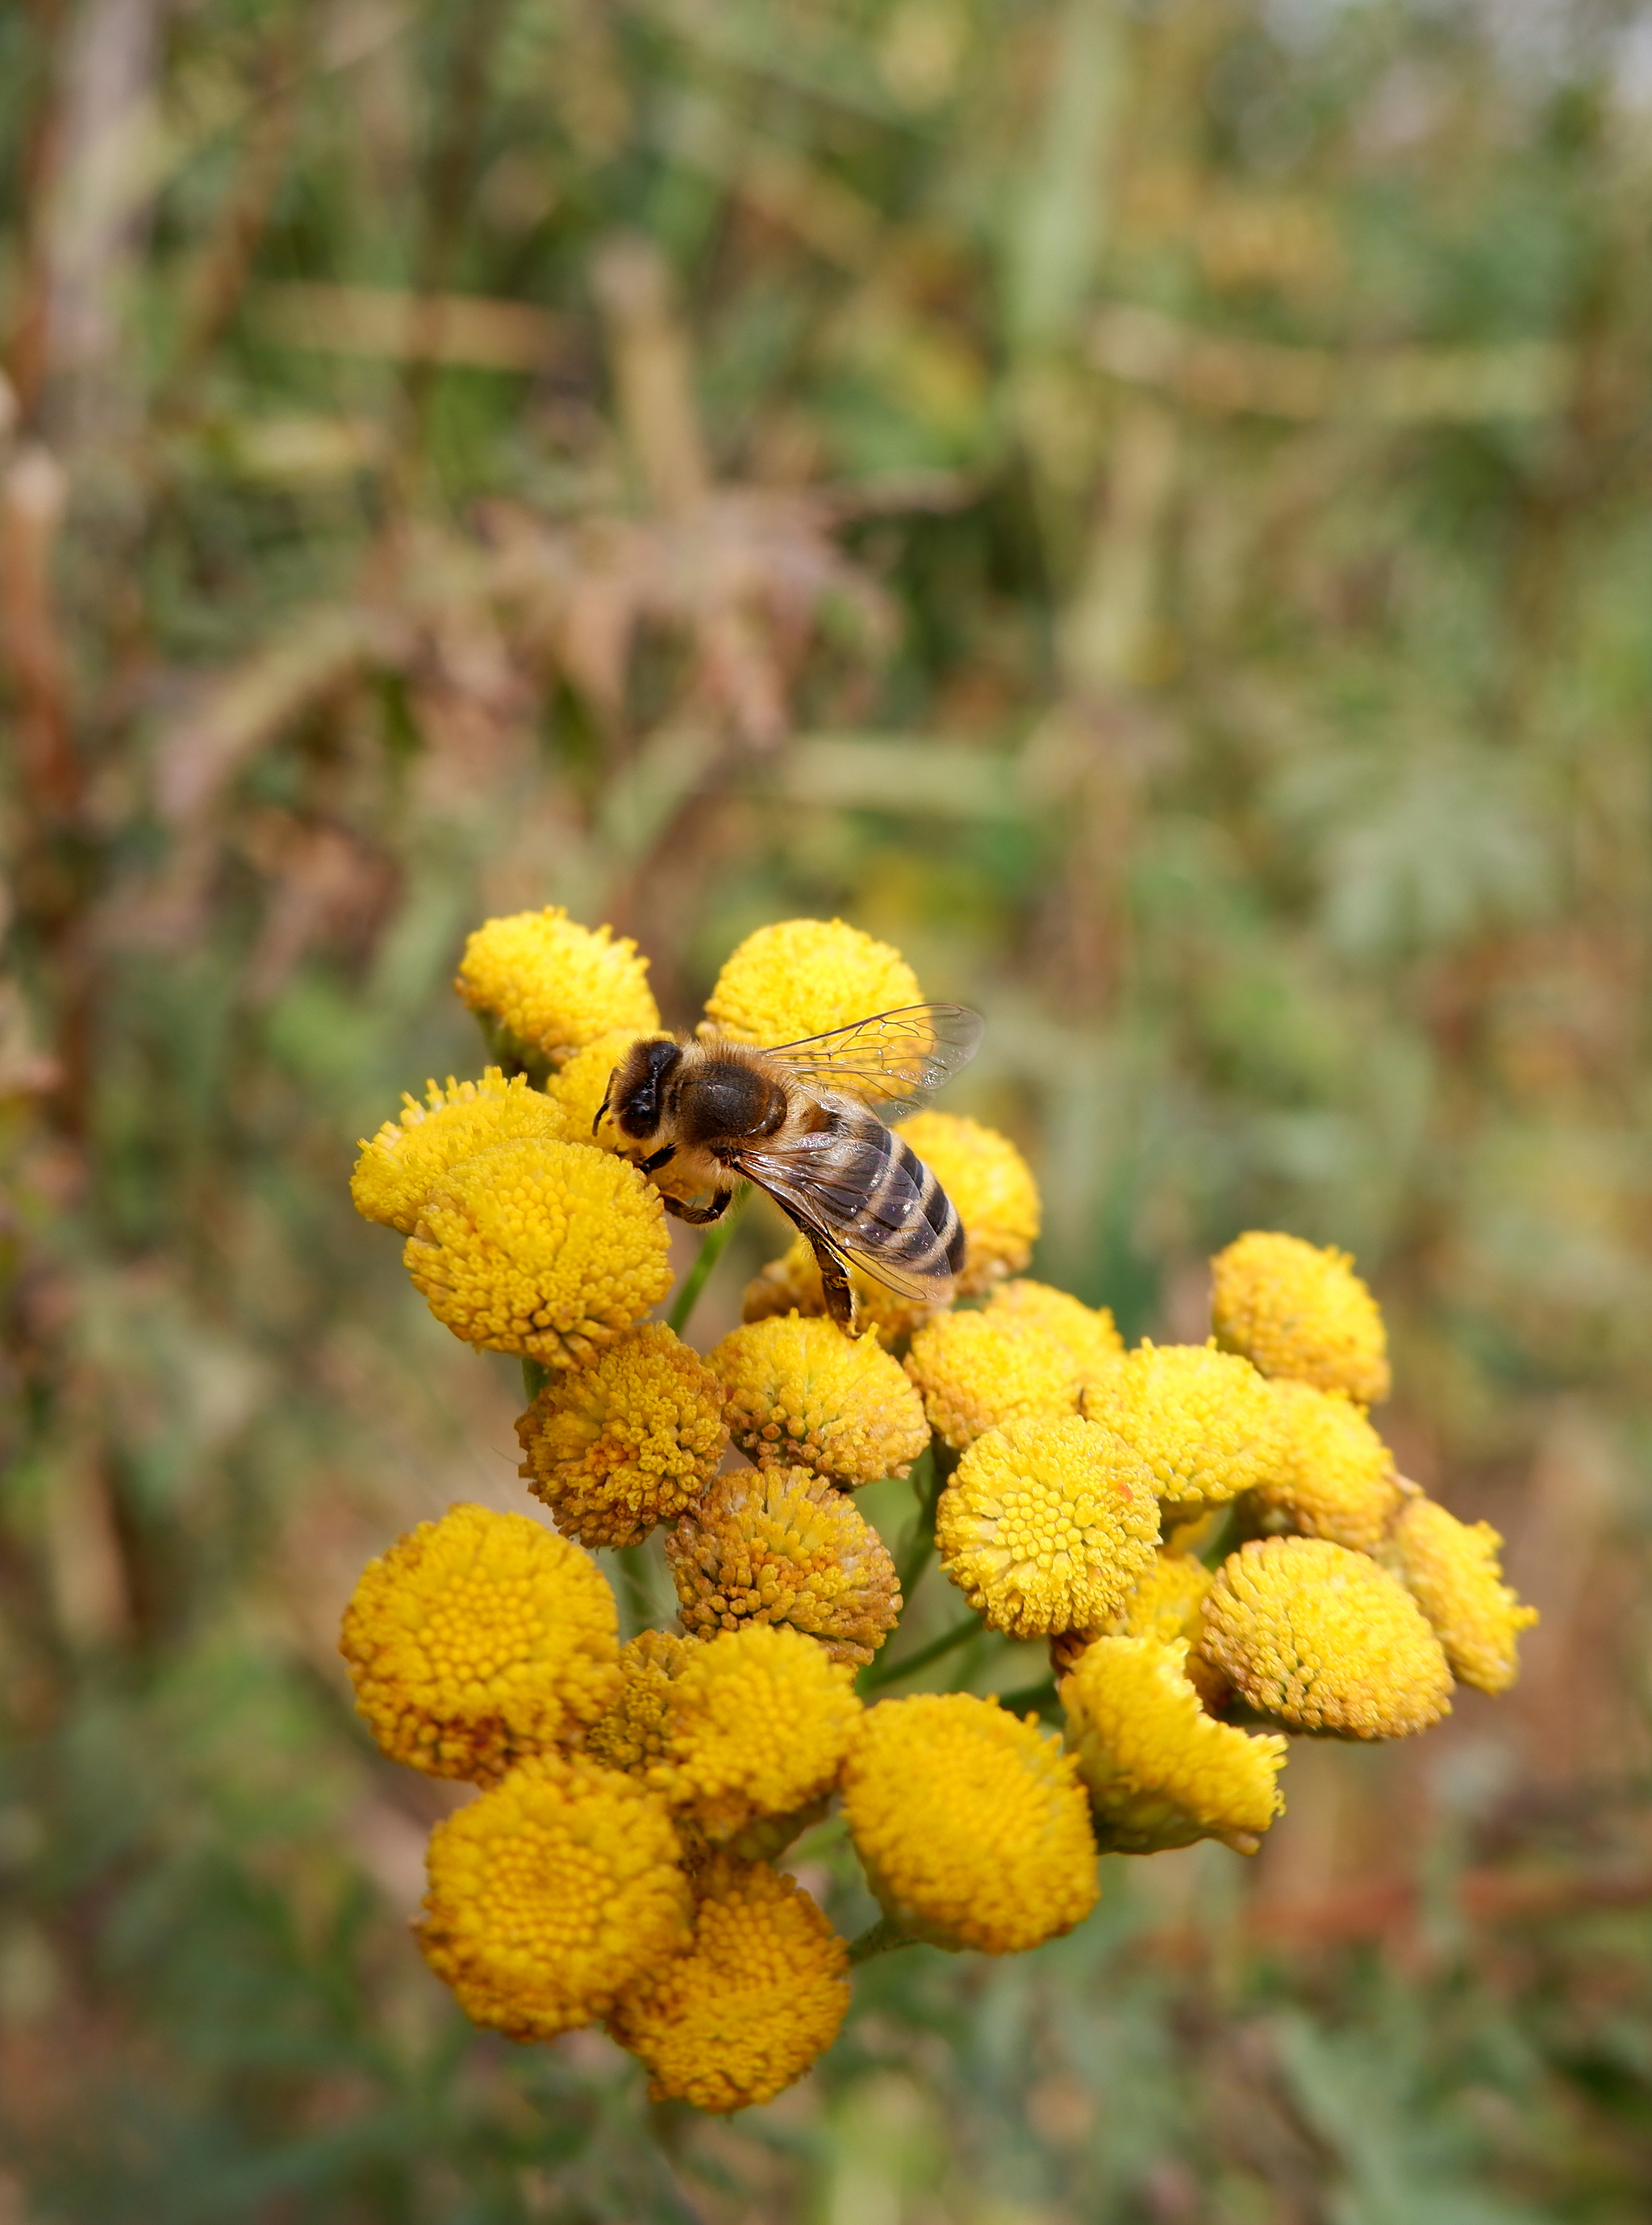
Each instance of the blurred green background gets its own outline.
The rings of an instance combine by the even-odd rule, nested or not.
[[[1652,1214],[1647,1136],[1652,859],[1652,15],[1602,0],[10,0],[0,11],[0,669],[8,947],[0,1008],[6,1341],[0,1545],[0,2222],[104,2225],[1614,2225],[1652,2209],[1652,1830],[1647,1637]],[[1508,1537],[1510,1575],[1543,1611],[1517,1691],[1392,1750],[1294,1744],[1285,1816],[1253,1863],[1217,1848],[1104,1866],[1103,1906],[1075,1937],[1003,1965],[919,1949],[868,1967],[843,2038],[803,2086],[727,2124],[648,2108],[636,2067],[595,2033],[526,2052],[465,2027],[406,1937],[437,1791],[379,1761],[353,1717],[334,1651],[337,1611],[367,1556],[455,1497],[516,1504],[514,1370],[453,1342],[346,1201],[352,1145],[425,1079],[483,1062],[449,985],[463,932],[488,913],[554,901],[640,937],[669,1020],[687,1022],[734,939],[766,918],[839,913],[902,946],[929,992],[986,1012],[987,1050],[947,1103],[1004,1125],[1035,1158],[1048,1206],[1037,1271],[1158,1335],[1203,1336],[1206,1254],[1252,1224],[1347,1245],[1388,1309],[1399,1388],[1382,1422],[1408,1474]],[[751,1221],[697,1324],[714,1331],[778,1234]],[[809,1880],[851,1929],[864,1908],[828,1833],[805,1851]]]

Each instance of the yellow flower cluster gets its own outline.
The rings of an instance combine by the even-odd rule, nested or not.
[[[793,1629],[753,1624],[695,1649],[664,1693],[667,1722],[664,1759],[650,1769],[649,1781],[714,1841],[729,1841],[758,1818],[782,1818],[805,1808],[833,1784],[862,1709],[851,1687],[852,1670],[832,1660],[826,1649]]]
[[[705,1493],[727,1443],[722,1385],[699,1357],[664,1323],[649,1322],[622,1334],[584,1367],[563,1372],[543,1386],[516,1426],[524,1460],[520,1473],[550,1510],[560,1531],[589,1547],[625,1547],[639,1544],[657,1524],[674,1520]]]
[[[1083,1413],[1119,1436],[1152,1470],[1159,1493],[1168,1505],[1181,1511],[1223,1505],[1275,1474],[1282,1458],[1283,1434],[1276,1404],[1268,1385],[1247,1361],[1206,1347],[1157,1347],[1147,1342],[1085,1391]]]
[[[516,1761],[573,1740],[617,1698],[620,1687],[614,1601],[605,1580],[585,1556],[526,1517],[459,1504],[438,1522],[423,1523],[364,1569],[345,1614],[339,1643],[355,1687],[358,1708],[385,1754],[432,1775],[487,1782]]]
[[[482,1148],[517,1140],[561,1140],[568,1132],[564,1110],[518,1074],[507,1081],[499,1067],[489,1067],[478,1081],[457,1082],[450,1076],[445,1089],[430,1081],[424,1106],[405,1093],[401,1118],[383,1123],[371,1142],[363,1139],[351,1187],[352,1201],[360,1215],[411,1236],[426,1201],[443,1178]]]
[[[1094,1841],[1073,1764],[1051,1737],[988,1701],[953,1693],[882,1702],[866,1714],[848,1757],[842,1780],[844,1810],[869,1882],[887,1915],[913,1935],[945,1948],[1001,1954],[1024,1950],[1070,1930],[1087,1915],[1097,1897]]]
[[[1223,1563],[1206,1606],[1205,1650],[1252,1708],[1299,1728],[1363,1739],[1401,1737],[1424,1729],[1450,1710],[1451,1676],[1440,1642],[1405,1587],[1370,1558],[1329,1541],[1294,1537],[1250,1542]]]
[[[564,908],[555,906],[489,921],[468,938],[454,986],[502,1054],[531,1066],[560,1065],[574,1053],[613,1030],[629,1030],[632,1039],[658,1031],[661,1016],[646,981],[647,964],[629,938],[613,939],[606,926],[593,933],[570,921]]]
[[[1388,1557],[1438,1636],[1454,1674],[1463,1682],[1495,1695],[1509,1688],[1517,1674],[1516,1645],[1518,1632],[1538,1620],[1536,1610],[1522,1604],[1502,1581],[1497,1556],[1502,1539],[1487,1522],[1466,1525],[1419,1492],[1408,1496],[1394,1526]]]
[[[1112,1616],[1155,1556],[1160,1529],[1153,1474],[1123,1442],[1098,1423],[1067,1417],[1014,1423],[981,1436],[965,1455],[938,1505],[936,1537],[943,1568],[989,1626],[1022,1639],[1096,1626]]]
[[[726,961],[707,1001],[700,1031],[768,1048],[794,1043],[922,1000],[917,979],[897,951],[837,919],[828,922],[798,919],[761,928],[747,937]]]
[[[897,1363],[871,1338],[847,1339],[831,1321],[791,1314],[754,1322],[732,1331],[708,1354],[707,1366],[727,1388],[727,1423],[735,1444],[756,1464],[806,1467],[837,1484],[852,1487],[885,1476],[903,1477],[930,1440],[922,1404]]]
[[[936,1434],[953,1450],[962,1452],[986,1433],[1022,1421],[1076,1416],[1084,1378],[1072,1349],[1041,1323],[988,1311],[944,1313],[916,1332],[905,1364],[907,1372],[922,1396],[925,1411]]]
[[[967,1248],[952,1303],[922,1304],[852,1271],[860,1336],[828,1319],[813,1252],[801,1238],[747,1290],[744,1322],[703,1357],[651,1313],[671,1281],[661,1196],[598,1119],[616,1064],[660,1022],[635,946],[549,909],[489,922],[468,941],[458,982],[501,1063],[411,1100],[362,1147],[351,1192],[362,1216],[399,1231],[411,1279],[455,1336],[524,1360],[521,1475],[556,1524],[464,1505],[400,1538],[361,1575],[339,1639],[361,1714],[388,1756],[479,1789],[433,1833],[421,1947],[473,2019],[527,2042],[599,2021],[648,2067],[651,2093],[717,2114],[767,2101],[805,2072],[841,2026],[854,1956],[907,1939],[996,1954],[1025,1950],[1082,1921],[1097,1897],[1097,1848],[1142,1854],[1210,1837],[1250,1853],[1277,1813],[1287,1732],[1369,1739],[1412,1734],[1448,1711],[1453,1676],[1497,1692],[1514,1679],[1517,1633],[1535,1619],[1502,1582],[1495,1531],[1464,1525],[1400,1478],[1365,1410],[1389,1388],[1383,1319],[1345,1254],[1252,1231],[1217,1257],[1212,1343],[1125,1349],[1111,1315],[1025,1274],[1041,1220],[1038,1188],[1015,1144],[968,1119],[922,1112],[901,1128],[958,1208]],[[1064,1735],[965,1692],[930,1693],[864,1706],[853,1686],[901,1617],[901,1579],[852,1492],[909,1473],[934,1529],[902,1552],[930,1549],[987,1631],[1047,1641],[1059,1680],[1039,1696]],[[701,1031],[776,1047],[921,999],[900,954],[840,922],[788,921],[749,935],[718,976]],[[835,1798],[885,1920],[853,1952],[776,1861]],[[680,1627],[638,1631],[622,1648],[615,1597],[586,1550],[642,1547],[658,1527]]]
[[[819,1640],[833,1660],[867,1664],[898,1619],[902,1601],[893,1563],[881,1541],[846,1497],[807,1469],[764,1467],[722,1476],[667,1540],[666,1550],[686,1628],[699,1636],[740,1628],[744,1623],[784,1625]]]
[[[1377,1552],[1399,1506],[1401,1494],[1389,1449],[1360,1409],[1342,1391],[1326,1392],[1307,1384],[1282,1379],[1272,1386],[1284,1434],[1283,1456],[1277,1468],[1257,1486],[1255,1500],[1263,1515],[1282,1517],[1297,1531],[1368,1553]]]
[[[437,1318],[465,1341],[486,1349],[525,1355],[559,1367],[590,1360],[598,1347],[644,1315],[669,1288],[668,1243],[659,1197],[631,1165],[586,1146],[565,1142],[522,1140],[492,1145],[453,1168],[426,1200],[403,1255],[410,1277]]]
[[[846,1946],[807,1892],[767,1865],[716,1854],[694,1879],[694,1931],[689,1949],[652,1968],[620,1997],[607,2022],[611,2035],[649,2068],[651,2099],[679,2098],[707,2113],[723,2114],[769,2100],[799,2077],[834,2039],[850,2005]]]
[[[1389,1394],[1390,1382],[1383,1323],[1377,1303],[1347,1255],[1332,1248],[1320,1249],[1282,1233],[1247,1232],[1213,1259],[1212,1320],[1217,1341],[1223,1348],[1248,1358],[1263,1374],[1302,1381],[1326,1391],[1340,1391],[1363,1406],[1381,1403]]]
[[[1214,1836],[1244,1853],[1254,1853],[1282,1803],[1275,1780],[1287,1754],[1287,1740],[1278,1734],[1254,1736],[1212,1719],[1186,1672],[1187,1641],[1145,1636],[1104,1636],[1086,1649],[1060,1691],[1067,1718],[1067,1740],[1090,1796],[1101,1843],[1123,1853],[1150,1853]]]
[[[691,1896],[665,1804],[636,1781],[580,1758],[544,1756],[521,1763],[498,1785],[437,1825],[430,1841],[425,1914],[417,1931],[426,1958],[473,2020],[522,2041],[548,2038],[605,2014],[624,1987],[687,1943]]]
[[[1079,1370],[1081,1389],[1086,1389],[1111,1372],[1124,1356],[1124,1347],[1109,1309],[1091,1308],[1066,1292],[1024,1277],[997,1283],[991,1290],[985,1309],[987,1319],[1037,1328],[1065,1347]]]

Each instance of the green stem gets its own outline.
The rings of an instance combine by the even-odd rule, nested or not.
[[[977,1618],[954,1626],[918,1651],[893,1663],[882,1664],[863,1674],[859,1688],[863,1692],[873,1690],[915,1673],[982,1632],[983,1626]]]
[[[1033,1709],[1041,1715],[1054,1705],[1056,1696],[1056,1683],[1053,1677],[1035,1684],[998,1697],[998,1705],[1007,1711],[1019,1715]]]
[[[955,1467],[957,1457],[939,1440],[932,1439],[931,1446],[915,1466],[913,1480],[918,1500],[915,1532],[897,1574],[903,1604],[909,1604],[916,1585],[927,1566],[934,1548],[934,1521],[940,1497]]]
[[[1241,1518],[1238,1505],[1235,1501],[1225,1508],[1211,1537],[1198,1556],[1207,1568],[1217,1569],[1238,1544]]]
[[[849,1944],[848,1961],[854,1966],[884,1954],[921,1943],[905,1932],[894,1919],[885,1917],[877,1921]]]
[[[644,1546],[618,1548],[615,1555],[631,1616],[638,1631],[647,1627],[655,1611]]]
[[[681,1335],[709,1276],[725,1249],[750,1189],[750,1185],[743,1182],[720,1220],[705,1238],[696,1261],[689,1271],[668,1316],[668,1325],[675,1334]]]
[[[521,1361],[522,1376],[524,1392],[530,1404],[551,1378],[553,1372],[549,1367],[530,1357],[523,1355]]]

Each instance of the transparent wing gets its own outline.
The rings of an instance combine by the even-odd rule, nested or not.
[[[984,1028],[981,1017],[971,1009],[952,1004],[923,1004],[895,1010],[771,1051],[770,1055],[801,1079],[841,1089],[877,1111],[889,1123],[917,1108],[974,1055]]]
[[[953,1277],[943,1262],[938,1272],[919,1271],[909,1261],[889,1258],[889,1246],[900,1244],[923,1217],[921,1195],[914,1182],[877,1145],[847,1135],[822,1131],[811,1133],[781,1151],[742,1152],[734,1163],[740,1171],[771,1195],[796,1225],[884,1286],[926,1305],[944,1305],[953,1295]]]

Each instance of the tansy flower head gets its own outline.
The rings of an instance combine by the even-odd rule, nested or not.
[[[501,1784],[436,1825],[428,1848],[428,1888],[416,1935],[429,1965],[453,1990],[470,2019],[519,2041],[544,2040],[604,2016],[626,1985],[687,1944],[691,1899],[672,1822],[663,1803],[641,1784],[577,1757],[530,1759],[512,1771]]]
[[[658,1630],[646,1629],[620,1649],[618,1658],[621,1683],[617,1696],[589,1727],[583,1748],[589,1757],[604,1767],[645,1778],[649,1766],[665,1753],[668,1718],[666,1690],[692,1656],[697,1641]]]
[[[609,1119],[597,1125],[597,1116],[604,1101],[613,1072],[636,1041],[653,1031],[630,1027],[609,1030],[573,1054],[547,1083],[545,1093],[562,1114],[569,1138],[614,1150],[624,1140]]]
[[[1512,1685],[1517,1675],[1517,1632],[1538,1620],[1537,1610],[1523,1604],[1503,1582],[1497,1556],[1503,1539],[1487,1522],[1466,1525],[1420,1492],[1406,1499],[1383,1557],[1404,1582],[1442,1644],[1453,1670],[1460,1680],[1493,1695]]]
[[[785,1254],[769,1264],[746,1286],[742,1315],[748,1325],[794,1312],[806,1317],[824,1315],[826,1309],[820,1272],[812,1247],[800,1233]],[[892,1291],[856,1266],[851,1266],[850,1277],[858,1328],[874,1334],[886,1350],[933,1316],[936,1309]]]
[[[1126,1445],[1099,1425],[1068,1416],[1018,1422],[988,1432],[968,1448],[938,1504],[936,1537],[943,1569],[991,1626],[1022,1639],[1097,1626],[1108,1620],[1154,1558],[1160,1525],[1153,1476]]]
[[[987,1431],[1018,1421],[1075,1414],[1079,1404],[1080,1372],[1069,1348],[1042,1328],[978,1312],[946,1312],[916,1332],[904,1366],[919,1390],[930,1424],[954,1450],[963,1450]]]
[[[957,1210],[965,1234],[965,1257],[955,1286],[960,1295],[979,1293],[1003,1277],[1019,1274],[1026,1267],[1041,1227],[1041,1208],[1038,1189],[1026,1160],[1008,1138],[970,1119],[926,1110],[899,1124],[896,1131],[934,1173]]]
[[[784,1625],[820,1641],[833,1660],[867,1664],[898,1618],[902,1601],[893,1564],[884,1546],[847,1497],[805,1468],[771,1468],[733,1472],[718,1479],[701,1502],[666,1540],[666,1552],[687,1629],[707,1636],[752,1624]]]
[[[998,1283],[991,1292],[985,1309],[988,1317],[1038,1328],[1066,1347],[1078,1366],[1084,1387],[1108,1373],[1123,1356],[1124,1347],[1108,1309],[1092,1309],[1066,1292],[1024,1277]]]
[[[1368,1557],[1328,1541],[1293,1537],[1250,1541],[1223,1564],[1205,1607],[1203,1649],[1252,1708],[1297,1728],[1358,1738],[1392,1738],[1420,1731],[1449,1711],[1451,1677],[1440,1644],[1406,1588]]]
[[[802,2075],[837,2036],[850,2001],[846,1945],[806,1892],[767,1865],[717,1854],[695,1878],[694,1935],[689,1950],[649,1971],[623,1994],[607,2024],[613,2038],[642,2060],[651,2074],[650,2099],[680,2099],[706,2112],[721,2114],[769,2101]]]
[[[949,1949],[972,1948],[993,1954],[1023,1951],[1072,1929],[1087,1915],[1098,1895],[1094,1841],[1073,1764],[1052,1738],[991,1702],[961,1694],[918,1696],[878,1704],[866,1714],[844,1768],[842,1800],[869,1882],[886,1914],[913,1935]]]
[[[491,919],[469,936],[455,985],[459,996],[479,1016],[495,1047],[531,1066],[557,1065],[605,1033],[628,1029],[634,1038],[658,1031],[661,1016],[646,981],[647,963],[630,938],[613,939],[606,925],[592,932],[571,921],[561,906]]]
[[[1161,1497],[1179,1509],[1222,1504],[1278,1471],[1282,1455],[1282,1429],[1271,1390],[1247,1361],[1208,1347],[1157,1347],[1147,1342],[1084,1393],[1083,1411],[1123,1436],[1154,1471]]]
[[[1239,1237],[1213,1258],[1212,1322],[1219,1346],[1249,1358],[1263,1374],[1303,1381],[1326,1391],[1341,1391],[1361,1405],[1377,1404],[1388,1397],[1390,1385],[1384,1327],[1379,1309],[1347,1254],[1279,1233],[1252,1231]]]
[[[684,1808],[714,1840],[727,1841],[758,1817],[787,1816],[818,1797],[834,1780],[862,1708],[851,1689],[852,1669],[832,1661],[823,1647],[792,1629],[752,1625],[697,1648],[667,1691],[668,1732],[666,1759],[650,1769],[649,1779],[675,1807]]]
[[[402,1257],[413,1280],[434,1313],[458,1337],[484,1348],[527,1354],[557,1367],[579,1364],[648,1311],[671,1286],[668,1239],[660,1199],[636,1168],[580,1144],[526,1139],[483,1151],[449,1171],[428,1197]]]
[[[1103,1847],[1129,1853],[1149,1853],[1214,1836],[1244,1853],[1252,1853],[1282,1803],[1275,1781],[1287,1752],[1287,1740],[1275,1734],[1256,1737],[1210,1718],[1184,1670],[1187,1641],[1162,1642],[1155,1637],[1104,1636],[1088,1647],[1060,1689],[1067,1719],[1066,1740],[1090,1794]]]
[[[659,1523],[673,1521],[705,1492],[726,1445],[721,1383],[664,1323],[650,1322],[626,1331],[597,1353],[588,1366],[560,1373],[543,1387],[516,1426],[525,1460],[519,1472],[549,1508],[560,1531],[591,1548],[636,1545]]]
[[[1263,1513],[1309,1536],[1323,1537],[1357,1550],[1376,1552],[1400,1503],[1401,1493],[1388,1448],[1360,1410],[1342,1392],[1327,1392],[1304,1383],[1280,1379],[1271,1388],[1284,1425],[1284,1457],[1279,1468],[1257,1486],[1255,1500]]]
[[[421,1524],[364,1569],[343,1619],[340,1645],[356,1689],[358,1708],[386,1755],[435,1776],[487,1781],[521,1758],[578,1738],[619,1692],[615,1603],[607,1582],[590,1559],[526,1517],[460,1503],[438,1521]]]
[[[1213,1575],[1198,1558],[1173,1552],[1161,1552],[1137,1581],[1105,1629],[1107,1634],[1155,1639],[1164,1645],[1183,1640],[1190,1649],[1197,1647],[1204,1633],[1203,1603],[1213,1584]],[[1223,1677],[1198,1651],[1189,1651],[1183,1670],[1208,1710],[1217,1713],[1231,1696]]]
[[[789,1315],[746,1325],[730,1333],[707,1356],[707,1366],[727,1387],[726,1420],[734,1442],[754,1462],[807,1467],[837,1483],[852,1487],[887,1476],[903,1477],[930,1439],[921,1400],[896,1361],[872,1337],[848,1338],[832,1321]]]
[[[353,1204],[361,1216],[410,1235],[429,1191],[455,1166],[483,1148],[522,1138],[558,1139],[567,1132],[563,1110],[518,1074],[508,1082],[497,1067],[489,1067],[478,1081],[457,1082],[450,1076],[445,1090],[430,1081],[424,1106],[405,1093],[401,1119],[383,1123],[371,1141],[363,1140],[350,1187]]]
[[[829,922],[801,918],[763,927],[748,936],[725,962],[706,1005],[701,1034],[721,1034],[742,1042],[769,1047],[792,1043],[921,1001],[917,979],[896,950],[835,919]]]

